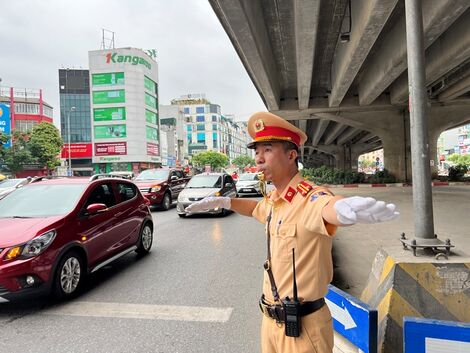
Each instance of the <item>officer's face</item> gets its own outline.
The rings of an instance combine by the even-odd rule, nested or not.
[[[282,143],[272,142],[267,143],[257,143],[255,150],[255,161],[259,170],[264,173],[266,180],[272,180],[274,183],[279,180],[287,176],[291,177],[291,168],[296,166],[295,161],[297,154],[294,150],[286,151]]]

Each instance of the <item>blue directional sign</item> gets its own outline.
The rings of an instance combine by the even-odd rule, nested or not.
[[[431,353],[450,352],[454,353],[461,352],[470,352],[470,323],[464,323],[445,321],[426,319],[408,317],[404,317],[403,321],[404,339],[404,353]]]
[[[10,111],[10,107],[8,105],[4,104],[0,104],[0,131],[4,134],[10,135],[11,131]],[[11,143],[10,140],[5,144],[2,146],[5,148],[9,148]]]
[[[377,311],[370,308],[367,304],[331,285],[330,284],[328,293],[325,299],[333,318],[333,324],[335,331],[347,339],[356,346],[366,353],[377,353]]]

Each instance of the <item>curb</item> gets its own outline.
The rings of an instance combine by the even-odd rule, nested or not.
[[[364,188],[373,187],[377,188],[386,187],[412,187],[412,183],[389,183],[385,184],[342,184],[330,185],[326,184],[323,186],[330,188]],[[432,186],[459,186],[470,185],[470,182],[457,182],[437,181],[432,182]]]

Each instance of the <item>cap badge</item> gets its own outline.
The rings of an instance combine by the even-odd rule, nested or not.
[[[264,130],[265,126],[263,120],[259,119],[257,120],[256,121],[254,127],[255,132],[259,132]]]

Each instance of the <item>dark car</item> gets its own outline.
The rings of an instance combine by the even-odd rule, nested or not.
[[[132,251],[142,254],[150,252],[153,241],[153,224],[147,201],[132,182],[123,179],[109,178],[97,179],[93,178],[64,178],[40,181],[27,185],[0,201],[0,296],[7,298],[20,294],[39,292],[51,293],[58,297],[65,298],[76,294],[86,275],[97,270],[118,258]]]
[[[135,183],[146,198],[149,199],[151,206],[155,206],[166,211],[171,207],[172,202],[178,198],[179,193],[183,190],[190,178],[186,176],[182,169],[174,168],[159,168],[157,169],[149,169],[142,172],[134,179]]]
[[[184,217],[189,214],[184,209],[194,202],[198,201],[208,196],[216,196],[237,197],[237,193],[235,183],[231,176],[225,173],[204,173],[193,176],[184,189],[179,195],[177,205],[177,212],[180,217]],[[229,210],[217,209],[208,210],[204,212],[200,212],[198,213],[221,214],[225,214]]]

